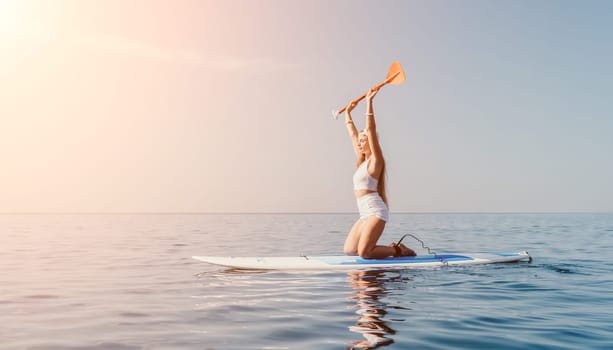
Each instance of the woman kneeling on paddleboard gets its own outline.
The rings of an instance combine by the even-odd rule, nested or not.
[[[359,211],[360,217],[351,228],[344,245],[344,253],[348,255],[358,255],[363,258],[370,259],[380,259],[392,256],[416,256],[415,252],[401,243],[397,244],[393,243],[388,246],[377,245],[378,240],[382,234],[389,215],[385,190],[385,162],[377,135],[373,107],[373,99],[378,90],[370,90],[366,96],[367,103],[366,128],[362,132],[358,133],[351,116],[351,111],[356,107],[357,103],[353,102],[346,106],[345,119],[357,159],[357,169],[353,177],[354,191]]]

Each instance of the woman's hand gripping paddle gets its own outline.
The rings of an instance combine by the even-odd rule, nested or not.
[[[379,90],[383,86],[387,84],[392,84],[397,85],[403,83],[405,80],[405,75],[401,66],[398,61],[393,62],[388,71],[386,79],[371,89],[374,90]],[[338,110],[332,112],[334,119],[338,119],[338,116],[346,110],[346,106]],[[366,97],[367,92],[356,99],[351,102],[356,104]]]

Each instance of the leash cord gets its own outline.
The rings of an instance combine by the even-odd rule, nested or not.
[[[416,240],[421,244],[422,248],[426,249],[428,252],[428,254],[433,255],[436,259],[440,260],[443,265],[448,266],[448,262],[442,257],[440,256],[428,246],[425,245],[424,241],[412,234],[409,233],[405,233],[399,240],[396,244],[399,245],[407,236],[411,237]]]

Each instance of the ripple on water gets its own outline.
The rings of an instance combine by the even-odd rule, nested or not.
[[[46,294],[37,294],[33,295],[28,295],[23,297],[27,299],[38,300],[40,300],[57,299],[62,297],[58,295]]]
[[[106,342],[103,343],[88,345],[40,345],[32,346],[27,349],[32,350],[111,350],[109,349],[118,350],[138,350],[144,347],[112,342]]]

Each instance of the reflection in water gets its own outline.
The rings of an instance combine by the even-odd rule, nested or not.
[[[356,312],[359,316],[355,325],[348,328],[353,332],[359,333],[366,339],[353,342],[353,346],[349,349],[373,349],[391,344],[395,341],[389,336],[395,334],[395,330],[390,327],[384,319],[387,312],[388,304],[381,299],[388,293],[384,283],[402,282],[401,274],[397,271],[381,270],[373,270],[371,271],[356,271],[348,273],[349,281],[354,293],[350,300],[355,302],[357,310]]]

